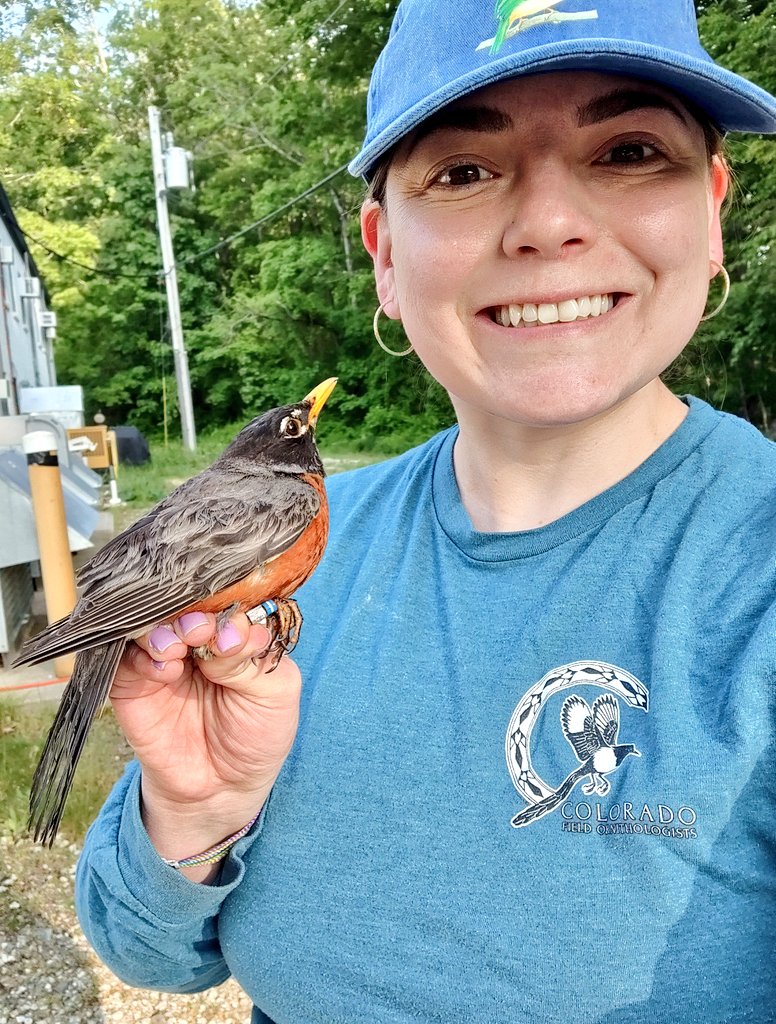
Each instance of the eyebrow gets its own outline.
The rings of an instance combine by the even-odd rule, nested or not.
[[[446,107],[431,116],[422,123],[416,131],[404,159],[408,160],[414,150],[420,143],[436,133],[447,131],[485,133],[489,134],[506,132],[514,128],[514,122],[511,116],[500,109],[484,105],[460,107]]]
[[[652,92],[635,89],[621,88],[597,97],[577,109],[577,123],[579,127],[596,124],[635,110],[646,109],[656,109],[667,110],[688,127],[688,122],[680,107],[664,96]]]
[[[419,144],[433,135],[445,131],[489,134],[506,132],[515,128],[513,117],[501,109],[485,105],[446,107],[431,115],[418,127],[404,156],[405,163]],[[623,87],[599,96],[577,108],[577,126],[583,127],[603,122],[629,112],[642,109],[657,109],[669,111],[687,127],[688,122],[680,107],[662,95],[645,90]]]

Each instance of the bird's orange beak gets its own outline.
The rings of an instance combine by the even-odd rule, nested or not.
[[[308,417],[308,422],[310,426],[315,427],[318,416],[323,407],[333,391],[337,383],[337,378],[332,377],[325,380],[312,390],[303,400],[304,404],[309,404],[311,407]]]

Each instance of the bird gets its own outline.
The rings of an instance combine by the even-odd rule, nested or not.
[[[526,18],[557,6],[563,0],[520,0],[497,0],[495,8],[495,15],[499,22],[498,28],[491,47],[491,52],[495,53],[501,48],[513,24]]]
[[[561,725],[565,737],[571,745],[581,765],[567,777],[557,789],[541,800],[518,813],[512,820],[513,827],[522,827],[552,811],[568,796],[579,781],[589,774],[590,782],[582,788],[588,794],[595,792],[603,796],[610,791],[610,783],[605,777],[616,769],[628,755],[642,756],[633,744],[616,744],[620,722],[619,703],[612,694],[606,693],[596,698],[591,709],[587,702],[575,693],[564,701],[561,711]]]
[[[33,777],[28,826],[35,840],[50,847],[56,837],[73,777],[92,722],[106,700],[126,645],[158,624],[195,610],[216,614],[219,627],[238,610],[247,611],[268,600],[277,603],[277,615],[267,623],[271,635],[272,669],[298,639],[303,617],[290,595],[312,574],[322,556],[327,541],[329,516],[322,463],[314,437],[318,416],[338,381],[329,377],[298,403],[273,409],[247,423],[211,466],[184,483],[101,549],[78,572],[79,597],[72,614],[53,623],[24,644],[16,665],[25,665],[77,651],[73,673],[64,692]],[[212,651],[195,648],[195,654],[206,658]]]

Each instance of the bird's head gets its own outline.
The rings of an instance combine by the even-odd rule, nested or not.
[[[629,755],[640,756],[642,755],[640,753],[633,744],[624,744],[614,747],[617,766]]]
[[[295,474],[308,473],[325,474],[315,440],[315,429],[320,412],[337,384],[337,378],[329,378],[321,383],[298,403],[272,409],[251,421],[236,437],[225,450],[218,461],[233,464],[259,463],[277,471]]]

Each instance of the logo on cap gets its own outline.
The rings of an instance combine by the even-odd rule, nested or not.
[[[581,20],[598,19],[598,10],[591,10],[575,12],[558,12],[553,9],[565,0],[514,0],[497,0],[495,8],[495,16],[498,22],[498,27],[494,38],[485,40],[478,45],[477,50],[489,48],[491,53],[496,53],[507,39],[521,32],[541,24],[556,23],[569,20]]]

